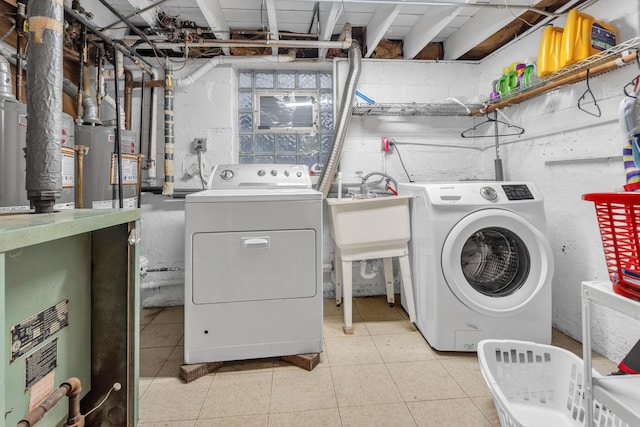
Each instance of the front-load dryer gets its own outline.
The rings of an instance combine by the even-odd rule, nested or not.
[[[399,185],[399,194],[412,195],[411,208],[411,259],[417,326],[433,348],[443,351],[476,351],[478,342],[483,339],[517,339],[549,344],[551,340],[551,284],[554,268],[552,252],[545,236],[546,222],[542,197],[532,183],[500,182],[456,182],[452,183],[404,183]]]

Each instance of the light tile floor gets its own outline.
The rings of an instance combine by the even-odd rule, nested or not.
[[[342,310],[336,307],[334,300],[324,300],[324,349],[318,366],[310,372],[283,362],[276,358],[226,363],[216,372],[185,385],[178,377],[183,355],[183,307],[144,309],[141,318],[140,426],[173,426],[180,427],[209,426],[423,426],[471,427],[500,426],[490,393],[482,377],[475,353],[438,352],[432,349],[417,330],[413,329],[402,307],[389,307],[384,296],[353,299],[354,336],[345,336],[342,331]],[[580,343],[554,330],[552,344],[582,355]],[[594,353],[594,367],[603,374],[616,370],[616,364]]]

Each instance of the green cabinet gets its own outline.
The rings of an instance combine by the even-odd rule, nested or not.
[[[120,391],[113,391],[103,405],[86,418],[87,425],[104,426],[136,426],[138,416],[139,317],[139,210],[71,210],[48,214],[0,214],[0,348],[0,414],[4,419],[2,425],[14,426],[36,405],[69,377],[78,377],[82,383],[82,413],[86,413],[102,400],[115,382],[121,385]],[[65,397],[37,425],[55,426],[66,419],[68,401]]]

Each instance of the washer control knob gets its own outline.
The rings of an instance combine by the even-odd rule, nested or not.
[[[283,172],[285,177],[289,177],[290,176],[290,172],[287,170],[286,170]]]
[[[303,176],[301,175],[303,175],[301,171],[298,171],[296,174],[296,176],[299,178]]]
[[[483,187],[480,189],[480,193],[485,200],[493,201],[497,199],[498,195],[496,191],[493,187],[490,187],[486,186],[488,187]]]
[[[272,170],[271,171],[271,175],[273,176],[277,176],[278,172],[278,171],[274,169]]]
[[[228,169],[224,169],[220,174],[221,179],[226,180],[230,180],[234,175],[233,171]]]
[[[260,170],[257,172],[258,176],[263,176],[265,175],[265,171],[264,170]]]

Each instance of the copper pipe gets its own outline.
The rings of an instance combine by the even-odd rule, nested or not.
[[[86,27],[81,27],[80,42],[79,62],[78,73],[78,90],[76,98],[76,116],[78,120],[81,120],[83,115],[81,111],[83,108],[83,89],[85,77],[88,73],[87,74],[85,70],[86,48]]]
[[[84,208],[83,197],[83,165],[84,157],[89,149],[85,146],[81,145],[74,146],[77,156],[76,191],[76,198],[75,207],[79,209]]]
[[[98,118],[102,119],[102,99],[103,101],[102,86],[103,60],[104,50],[102,46],[97,48],[98,54],[97,61],[98,72],[97,70],[96,87],[96,97],[98,112]]]
[[[84,417],[80,412],[80,403],[81,383],[78,378],[73,377],[68,379],[53,392],[41,403],[26,415],[28,416],[18,422],[17,427],[32,427],[43,418],[46,413],[50,410],[65,396],[69,396],[69,404],[68,419],[64,426],[80,427],[84,427]]]
[[[125,81],[124,110],[125,108],[125,130],[131,130],[132,112],[132,97],[133,79],[131,70],[125,67],[124,69]]]
[[[144,157],[143,153],[138,155],[137,170],[137,207],[140,208],[141,206],[141,182],[142,162],[144,158]]]

